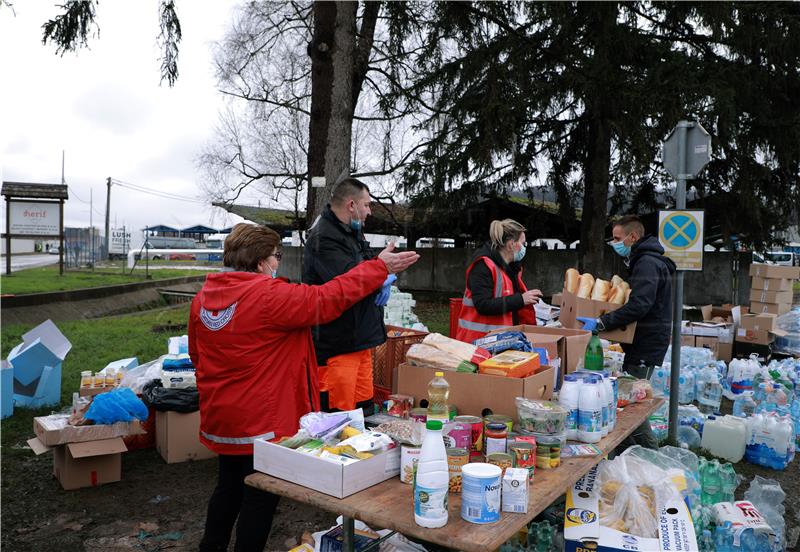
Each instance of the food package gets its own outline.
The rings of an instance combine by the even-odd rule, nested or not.
[[[397,420],[381,424],[374,429],[377,431],[383,433],[389,436],[394,440],[403,444],[417,446],[421,446],[426,430],[426,424],[412,419],[397,419]]]
[[[474,372],[478,369],[474,364],[463,361],[457,357],[432,346],[421,343],[411,345],[406,354],[406,360],[413,365],[434,368],[438,370],[453,371],[467,371]]]
[[[483,361],[491,357],[489,352],[477,346],[444,336],[438,333],[430,333],[423,339],[422,343],[439,349],[462,360],[478,365]]]
[[[575,294],[578,292],[579,286],[580,275],[579,271],[573,268],[569,268],[566,272],[565,277],[565,283],[564,288],[571,293]]]
[[[579,285],[577,296],[580,298],[590,299],[593,289],[595,281],[594,277],[590,273],[585,273],[580,276]]]
[[[565,429],[566,420],[569,413],[566,409],[557,403],[549,401],[532,400],[521,397],[517,397],[515,401],[516,403],[520,430],[545,434],[561,434]]]
[[[351,447],[360,453],[367,452],[379,452],[387,450],[393,446],[393,441],[391,437],[386,434],[377,431],[369,430],[363,433],[360,433],[340,442],[337,446],[342,447]]]
[[[525,378],[536,372],[540,366],[540,361],[538,353],[532,352],[517,351],[507,350],[489,359],[482,362],[479,366],[479,373],[484,374],[520,378]]]
[[[523,332],[517,331],[504,331],[483,337],[474,341],[473,344],[488,351],[491,355],[496,355],[507,350],[513,350],[529,352],[533,350],[532,345]]]
[[[642,380],[627,376],[621,376],[617,378],[618,386],[618,407],[624,407],[630,404],[641,402],[653,396],[652,386],[648,380]]]
[[[658,538],[658,514],[665,503],[671,500],[683,500],[682,495],[674,485],[671,474],[643,459],[632,455],[622,455],[612,460],[601,463],[598,472],[598,482],[600,489],[600,499],[599,503],[600,521],[603,526],[636,536],[646,538]]]
[[[631,290],[630,285],[617,275],[613,276],[610,282],[600,279],[596,279],[589,273],[580,274],[577,270],[570,268],[565,275],[564,289],[569,292],[575,294],[580,298],[589,299],[604,302],[609,302],[620,305],[627,303],[629,299]]]

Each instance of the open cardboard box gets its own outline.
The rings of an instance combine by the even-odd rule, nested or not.
[[[43,446],[50,447],[63,444],[109,439],[143,433],[140,423],[135,420],[131,422],[118,422],[114,424],[104,424],[80,426],[72,426],[68,424],[69,414],[55,414],[50,416],[35,417],[33,421],[34,434]]]
[[[562,293],[562,300],[560,318],[562,325],[567,328],[580,329],[581,323],[575,320],[579,317],[597,318],[609,312],[619,309],[623,305],[581,298],[565,289]],[[632,343],[635,335],[636,324],[635,322],[621,328],[600,333],[600,338],[621,343]]]
[[[505,327],[491,332],[487,335],[509,331],[521,331],[535,347],[547,349],[550,359],[560,358],[562,370],[568,373],[575,371],[580,360],[584,357],[586,348],[591,337],[591,333],[585,330],[564,328],[555,328],[543,326],[523,325]]]
[[[658,517],[658,538],[646,538],[629,534],[602,525],[600,521],[599,501],[600,489],[597,483],[597,468],[596,466],[567,491],[564,524],[564,552],[587,552],[591,551],[618,552],[643,551],[650,552],[695,552],[699,550],[692,520],[685,502],[681,500],[675,500],[665,503]]]
[[[200,417],[200,411],[189,413],[181,413],[170,411],[157,411],[155,416],[156,446],[159,453],[168,464],[212,458],[218,456],[199,441]]]
[[[345,465],[333,461],[320,458],[278,445],[263,439],[256,439],[254,443],[254,469],[272,476],[301,485],[338,498],[343,498],[399,475],[400,471],[400,448],[397,447],[368,459]]]
[[[508,415],[517,421],[516,397],[549,400],[552,396],[555,374],[552,366],[526,378],[515,378],[474,373],[444,371],[444,376],[450,387],[448,403],[456,407],[460,415],[481,415],[483,409],[490,408],[494,414]],[[398,393],[412,396],[417,400],[427,397],[427,386],[438,370],[404,363],[398,367]]]
[[[121,437],[63,444],[52,447],[46,446],[37,438],[30,439],[28,443],[34,453],[38,456],[52,449],[54,455],[53,474],[65,490],[73,490],[86,487],[92,487],[121,480],[121,453],[128,450]]]

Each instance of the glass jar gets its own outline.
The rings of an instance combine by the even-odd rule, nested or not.
[[[81,375],[80,386],[82,388],[91,388],[93,382],[92,375],[92,371],[82,371],[80,375]]]
[[[486,425],[485,436],[485,452],[487,455],[495,453],[505,453],[506,451],[508,431],[507,425],[503,423],[490,423]]]

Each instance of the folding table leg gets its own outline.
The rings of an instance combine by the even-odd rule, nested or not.
[[[354,519],[347,516],[343,516],[342,524],[343,530],[343,552],[355,552],[354,523]]]

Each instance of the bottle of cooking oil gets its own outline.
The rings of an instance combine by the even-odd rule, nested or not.
[[[448,403],[449,391],[449,383],[445,380],[443,372],[435,372],[435,377],[428,383],[428,397],[427,420],[439,420],[445,422],[449,420],[449,407]]]

